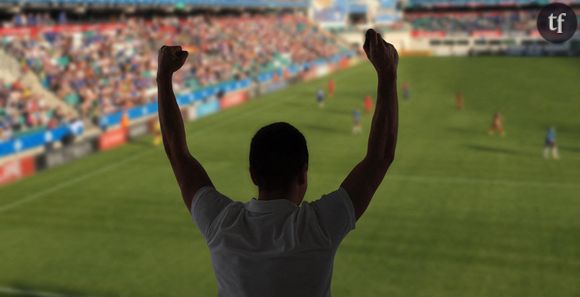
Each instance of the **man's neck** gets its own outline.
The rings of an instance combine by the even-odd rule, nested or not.
[[[269,190],[259,189],[259,191],[258,200],[265,201],[281,199],[287,200],[297,205],[300,204],[296,201],[299,201],[298,193],[295,189],[277,190]]]

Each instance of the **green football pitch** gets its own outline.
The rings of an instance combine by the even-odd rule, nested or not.
[[[539,296],[580,297],[580,59],[574,58],[405,58],[400,61],[399,83],[409,81],[413,97],[407,101],[400,99],[400,130],[396,160],[365,214],[342,244],[336,256],[332,288],[333,296],[445,296],[528,297]],[[150,297],[217,296],[217,289],[207,247],[188,216],[162,147],[153,146],[149,136],[118,149],[98,154],[44,172],[20,182],[0,188],[0,296],[104,296]],[[188,141],[193,154],[202,162],[219,190],[234,199],[247,200],[256,194],[248,173],[248,151],[251,137],[260,126],[275,121],[289,121],[306,134],[311,156],[307,197],[309,201],[337,188],[350,169],[363,157],[371,115],[363,116],[364,134],[351,135],[352,110],[362,107],[362,100],[368,93],[374,97],[376,79],[370,65],[364,64],[331,75],[338,88],[323,110],[317,107],[314,96],[316,89],[326,86],[327,78],[307,82],[254,99],[249,103],[187,124]],[[561,160],[543,160],[542,151],[546,128],[552,125],[557,129]],[[491,136],[486,133],[495,111],[503,113],[506,137]],[[458,112],[454,106],[455,90],[464,92],[465,110]]]

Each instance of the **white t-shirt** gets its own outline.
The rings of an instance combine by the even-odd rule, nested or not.
[[[206,240],[210,251],[219,290],[219,297],[282,297],[286,296],[323,297],[330,296],[330,288],[334,256],[338,246],[347,233],[355,227],[355,217],[353,205],[346,191],[341,188],[313,202],[303,202],[300,207],[287,200],[283,199],[264,201],[253,199],[246,203],[234,201],[216,191],[213,187],[204,187],[195,194],[191,211],[193,220]]]

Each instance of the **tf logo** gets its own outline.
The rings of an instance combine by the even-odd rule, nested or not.
[[[542,8],[537,19],[537,29],[543,38],[552,43],[562,43],[570,39],[576,32],[578,24],[576,15],[573,9],[566,5],[561,3],[552,3]]]

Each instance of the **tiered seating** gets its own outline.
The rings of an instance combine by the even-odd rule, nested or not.
[[[545,5],[555,1],[545,0],[410,0],[407,2],[407,6],[412,8],[419,7],[447,7],[482,6],[496,6],[519,5],[519,6],[526,5]],[[580,0],[571,0],[570,3],[580,3]]]
[[[500,30],[503,32],[509,32],[513,31],[520,32],[527,32],[536,28],[536,13],[532,11],[497,11],[495,12],[477,12],[459,13],[455,12],[441,13],[424,13],[406,14],[405,19],[411,23],[414,29],[426,31],[431,31],[460,32],[467,33],[475,31],[488,30]]]
[[[48,5],[52,6],[57,5],[78,5],[101,6],[110,6],[114,5],[125,6],[164,6],[187,5],[227,7],[241,7],[305,7],[308,5],[307,1],[301,0],[216,0],[158,0],[23,0],[3,0],[3,4],[26,5],[34,6],[37,5]]]
[[[10,83],[0,80],[0,142],[5,141],[13,137],[27,132],[32,130],[56,127],[66,118],[62,111],[48,107],[44,101],[38,95],[33,93],[18,80]]]
[[[227,81],[255,78],[262,72],[292,64],[300,64],[333,56],[343,50],[334,39],[322,33],[304,17],[292,14],[278,15],[215,17],[198,16],[181,19],[171,17],[148,20],[133,18],[123,23],[113,24],[106,29],[70,30],[66,27],[36,34],[11,36],[10,42],[3,43],[4,49],[39,76],[43,85],[75,109],[85,118],[93,118],[133,106],[152,102],[156,97],[155,80],[157,64],[157,49],[163,44],[181,44],[191,52],[189,61],[179,73],[175,75],[176,89],[194,89]]]

